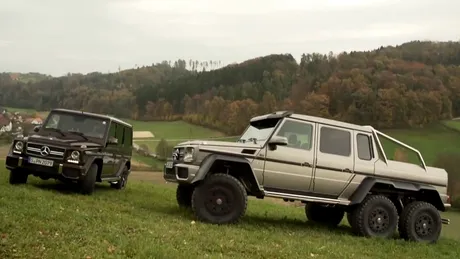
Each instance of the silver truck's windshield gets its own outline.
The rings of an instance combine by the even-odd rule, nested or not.
[[[271,134],[274,130],[279,120],[280,119],[264,119],[266,120],[255,121],[257,122],[252,122],[241,136],[238,142],[253,142],[257,144],[258,143],[266,141]]]
[[[45,130],[52,130],[57,132],[64,136],[78,135],[84,138],[89,137],[101,139],[104,137],[107,127],[108,121],[98,118],[79,115],[66,113],[51,113],[49,119],[45,123],[42,128]]]

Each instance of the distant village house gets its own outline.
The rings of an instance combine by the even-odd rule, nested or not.
[[[4,114],[0,114],[0,135],[1,133],[10,132],[12,129],[12,123]]]

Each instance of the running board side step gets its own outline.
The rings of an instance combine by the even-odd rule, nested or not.
[[[443,225],[444,224],[449,225],[450,223],[450,219],[443,219],[445,218],[441,219]]]
[[[292,199],[301,201],[314,202],[318,202],[322,203],[331,204],[348,205],[351,201],[345,200],[335,199],[318,197],[308,196],[299,195],[293,194],[283,193],[267,191],[264,191],[266,197],[279,198]]]

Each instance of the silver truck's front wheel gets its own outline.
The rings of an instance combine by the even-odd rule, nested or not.
[[[206,178],[203,183],[196,187],[192,195],[192,208],[198,220],[214,224],[221,224],[236,223],[245,213],[247,205],[247,193],[241,182],[231,175],[223,174],[213,174]]]

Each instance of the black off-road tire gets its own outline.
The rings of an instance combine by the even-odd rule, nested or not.
[[[15,185],[22,184],[26,184],[28,179],[28,174],[21,170],[15,169],[14,170],[10,170],[9,181],[10,184]]]
[[[314,222],[325,225],[333,227],[339,225],[343,218],[345,213],[343,209],[338,207],[327,207],[323,205],[315,203],[307,203],[305,207],[305,212],[308,220]]]
[[[214,174],[209,176],[199,185],[194,190],[192,196],[192,208],[198,220],[213,224],[228,224],[237,223],[244,214],[245,214],[247,206],[247,191],[239,180],[230,175],[224,174]]]
[[[395,233],[398,223],[398,215],[397,208],[391,200],[382,195],[371,195],[366,197],[362,203],[358,205],[352,215],[352,228],[354,233],[361,236],[387,238],[391,237]]]
[[[431,204],[426,202],[420,201],[416,201],[409,204],[404,208],[400,218],[399,224],[398,228],[399,228],[400,237],[406,240],[410,241],[428,243],[436,243],[441,233],[442,227],[442,220],[438,210]]]
[[[127,184],[128,180],[129,172],[129,170],[127,166],[125,166],[123,170],[123,172],[120,179],[115,183],[110,185],[112,186],[111,187],[115,189],[121,190],[125,188]]]
[[[94,192],[97,175],[98,169],[98,165],[96,164],[92,164],[89,169],[85,177],[81,182],[80,180],[80,191],[81,193],[86,195],[90,195]]]
[[[176,195],[176,199],[179,206],[179,207],[186,208],[191,208],[192,206],[192,197],[194,189],[194,186],[192,185],[177,184]]]

